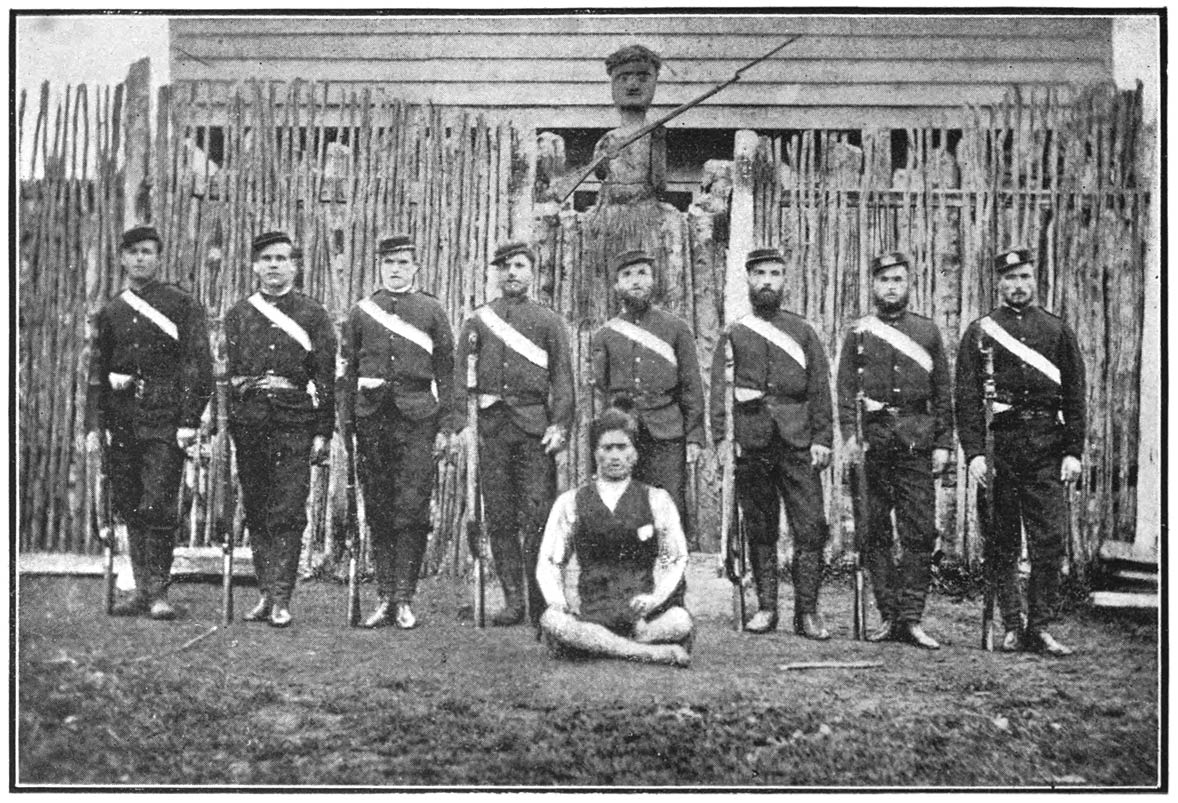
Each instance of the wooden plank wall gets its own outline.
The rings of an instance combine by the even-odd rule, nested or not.
[[[869,259],[893,248],[907,252],[914,264],[913,309],[936,320],[953,354],[967,325],[995,304],[992,254],[1022,244],[1040,255],[1040,303],[1066,319],[1077,332],[1086,365],[1089,415],[1084,478],[1076,506],[1075,551],[1082,563],[1093,556],[1103,539],[1132,540],[1136,509],[1137,393],[1142,336],[1142,299],[1149,198],[1147,177],[1140,174],[1141,96],[1102,89],[1089,91],[1069,106],[1054,92],[1009,95],[996,108],[968,110],[971,121],[953,155],[932,144],[947,141],[947,131],[907,130],[908,165],[893,173],[878,154],[891,140],[887,130],[863,130],[862,149],[849,146],[841,135],[810,130],[788,140],[763,138],[756,170],[756,232],[760,242],[781,247],[788,253],[793,273],[785,304],[814,322],[834,360],[850,322],[870,308]],[[968,557],[978,554],[972,489],[961,459],[938,504],[942,544],[947,554]],[[831,523],[849,519],[849,500],[838,492],[827,494]],[[842,477],[841,455],[837,454],[829,480]]]
[[[584,14],[576,15],[324,17],[320,18],[182,17],[170,20],[171,80],[233,82],[249,79],[288,81],[291,76],[355,85],[383,84],[406,101],[502,111],[538,127],[612,127],[616,118],[602,59],[619,46],[640,41],[665,58],[656,104],[666,110],[731,77],[742,64],[765,53],[789,34],[803,37],[721,94],[672,123],[673,127],[776,130],[792,128],[859,128],[866,124],[886,126],[960,125],[963,104],[985,105],[999,102],[1008,85],[1063,86],[1112,80],[1112,17],[788,15],[645,15]]]

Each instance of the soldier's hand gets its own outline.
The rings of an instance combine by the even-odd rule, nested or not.
[[[541,442],[546,454],[554,454],[564,448],[565,442],[565,436],[563,428],[558,425],[550,425],[545,432]]]
[[[933,472],[936,475],[944,473],[949,466],[950,458],[950,454],[948,449],[938,448],[933,450],[932,458]]]
[[[860,446],[856,437],[852,435],[844,441],[843,450],[847,463],[857,463],[861,461],[863,456]]]
[[[569,614],[569,607],[566,601],[559,601],[561,602],[547,604],[548,609],[558,613],[565,614]]]
[[[971,460],[968,467],[968,471],[971,479],[976,483],[983,486],[986,484],[987,467],[985,455],[978,455]]]
[[[830,464],[831,458],[831,448],[820,444],[812,444],[810,448],[811,460],[811,465],[819,469],[824,469]]]
[[[311,450],[311,463],[314,465],[321,465],[327,463],[330,455],[329,440],[321,435],[316,435],[313,440]]]
[[[99,451],[101,447],[101,435],[99,430],[92,430],[87,433],[85,439],[85,446],[88,453],[95,453]]]
[[[610,170],[611,159],[609,156],[605,156],[595,169],[594,174],[598,180],[604,180],[609,176]]]
[[[654,610],[656,603],[655,597],[651,594],[640,594],[633,597],[630,601],[629,606],[631,611],[639,617],[644,617]]]
[[[686,447],[686,462],[689,464],[694,464],[698,462],[702,452],[702,445],[695,443],[688,443]]]
[[[1079,481],[1082,471],[1082,464],[1079,458],[1071,455],[1066,455],[1061,462],[1061,481],[1065,483],[1073,483]]]
[[[188,450],[196,440],[197,436],[197,429],[189,427],[178,427],[176,434],[176,443],[181,450]]]

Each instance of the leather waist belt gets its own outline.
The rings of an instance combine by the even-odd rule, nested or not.
[[[432,390],[432,380],[416,378],[401,378],[392,380],[389,384],[395,389],[399,391],[410,392],[426,392]]]
[[[1009,410],[995,413],[995,422],[1003,424],[1021,421],[1046,420],[1055,421],[1058,417],[1059,411],[1054,409],[1034,408],[1014,408]]]
[[[257,391],[294,390],[306,392],[306,385],[299,386],[286,377],[272,373],[268,373],[258,376],[232,376],[231,381],[232,386],[240,392]]]
[[[911,402],[903,404],[895,405],[886,404],[879,408],[867,411],[867,415],[877,415],[882,414],[894,416],[901,415],[928,414],[928,403],[923,402]]]
[[[480,407],[484,400],[491,402],[491,405],[501,402],[510,407],[514,407],[536,405],[543,405],[547,403],[547,398],[538,395],[530,396],[500,396],[493,394],[480,393]]]

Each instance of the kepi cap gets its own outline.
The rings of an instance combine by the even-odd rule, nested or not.
[[[521,254],[527,256],[533,267],[537,261],[535,253],[527,242],[523,241],[509,241],[499,245],[496,249],[492,262],[493,265],[498,265],[505,262],[513,256]]]
[[[610,266],[610,274],[613,275],[624,268],[634,264],[645,263],[653,265],[654,260],[644,251],[640,249],[632,249],[616,255],[611,259]]]
[[[622,47],[608,56],[605,60],[607,74],[611,74],[616,68],[625,64],[639,62],[649,64],[657,74],[661,67],[661,57],[650,49],[638,44],[633,44]]]
[[[907,267],[909,263],[908,259],[904,253],[900,252],[890,252],[878,256],[873,259],[871,263],[871,273],[874,275],[885,269],[893,267],[902,266]]]
[[[402,250],[409,250],[416,251],[416,246],[408,235],[394,235],[380,240],[378,244],[378,254],[382,256],[391,253]]]
[[[1032,264],[1034,260],[1029,249],[1017,248],[998,254],[995,258],[995,268],[1000,274],[1016,267],[1026,264]]]
[[[761,262],[776,261],[784,263],[785,261],[784,257],[778,249],[774,248],[758,248],[750,251],[745,260],[746,270]]]
[[[282,231],[271,231],[258,235],[253,239],[251,249],[252,253],[255,257],[263,250],[271,245],[283,243],[293,246],[293,242],[290,236],[286,233]]]
[[[124,232],[121,239],[121,248],[127,248],[139,242],[147,240],[152,240],[156,242],[158,246],[162,245],[162,240],[156,228],[149,225],[144,225],[131,228]]]

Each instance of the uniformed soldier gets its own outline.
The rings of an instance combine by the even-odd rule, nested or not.
[[[407,235],[384,238],[378,244],[378,270],[382,287],[353,307],[343,328],[342,349],[343,369],[341,420],[344,437],[350,439],[353,428],[357,437],[360,470],[378,586],[379,605],[363,625],[371,628],[393,623],[405,630],[417,625],[411,606],[430,528],[429,509],[433,476],[433,452],[449,451],[453,424],[454,340],[446,312],[435,297],[412,289],[419,268],[414,245]]]
[[[778,570],[776,544],[778,538],[779,494],[783,500],[794,539],[792,574],[795,593],[794,632],[821,641],[830,637],[817,606],[823,563],[823,550],[830,534],[824,515],[820,472],[831,463],[832,409],[828,358],[816,333],[802,317],[780,309],[785,279],[784,257],[774,248],[752,250],[745,261],[753,312],[728,326],[718,342],[712,366],[711,402],[713,433],[725,432],[725,342],[732,343],[735,374],[734,434],[742,452],[736,467],[737,495],[744,517],[760,609],[744,628],[757,634],[777,627]]]
[[[113,509],[127,525],[131,563],[136,588],[134,597],[117,603],[111,612],[120,616],[147,613],[154,619],[171,620],[177,614],[166,598],[177,528],[177,499],[185,450],[194,442],[201,417],[213,389],[212,363],[205,310],[201,304],[178,286],[157,281],[161,238],[154,227],[142,226],[125,231],[121,239],[120,262],[127,275],[127,287],[97,315],[91,358],[86,415],[88,449],[100,449],[103,429],[109,436],[109,477]]]
[[[631,250],[615,256],[611,265],[615,291],[622,304],[622,312],[595,332],[592,343],[594,385],[608,403],[632,410],[640,423],[637,438],[638,462],[633,472],[636,480],[668,490],[682,519],[685,515],[686,463],[696,462],[704,441],[704,411],[702,382],[693,334],[685,321],[652,305],[654,277],[651,257],[641,250]]]
[[[296,580],[302,533],[306,525],[306,500],[309,492],[310,464],[326,462],[335,419],[334,387],[337,346],[334,327],[324,306],[292,288],[296,267],[291,259],[292,243],[287,233],[278,231],[261,234],[252,243],[253,270],[260,281],[260,289],[229,310],[224,321],[232,397],[230,421],[260,594],[259,603],[243,617],[247,621],[268,621],[273,627],[285,627],[291,623],[289,604]]]
[[[935,477],[946,469],[952,444],[951,392],[948,365],[940,332],[932,320],[908,311],[909,265],[904,253],[887,253],[872,260],[874,312],[858,320],[844,338],[838,366],[839,421],[850,460],[866,460],[867,500],[857,499],[857,526],[864,526],[865,557],[881,619],[880,628],[868,635],[868,641],[904,640],[926,649],[938,649],[940,645],[921,628],[921,620],[930,579],[931,557],[936,538],[935,513]],[[866,444],[858,444],[855,437],[857,394],[862,389],[862,420]],[[893,556],[892,511],[903,554],[897,566]]]
[[[495,626],[511,626],[524,621],[526,587],[531,623],[536,627],[546,604],[533,579],[544,524],[555,490],[554,454],[564,447],[573,414],[572,376],[566,322],[552,310],[527,297],[534,278],[535,254],[525,242],[506,242],[497,248],[492,264],[502,296],[476,309],[464,323],[459,342],[457,369],[461,374],[454,392],[464,400],[458,409],[465,410],[465,366],[472,333],[476,339],[478,360],[479,470],[485,515],[496,570],[504,590],[506,607],[491,619]],[[460,413],[456,413],[456,431],[466,424]],[[522,555],[518,536],[523,531]]]
[[[999,254],[995,261],[1001,305],[970,325],[963,336],[957,360],[956,408],[959,437],[974,483],[986,483],[983,346],[992,347],[997,399],[993,424],[995,450],[993,532],[986,534],[986,562],[996,588],[1005,628],[1003,651],[1034,650],[1058,657],[1071,654],[1071,649],[1057,642],[1047,630],[1059,605],[1060,576],[1069,516],[1064,485],[1080,479],[1086,422],[1085,372],[1076,337],[1069,325],[1035,304],[1037,278],[1033,256],[1027,249],[1016,249]],[[1022,600],[1018,585],[1018,563],[1021,553],[1021,530],[1025,528],[1031,565],[1026,628],[1022,629]],[[980,518],[986,521],[984,495],[979,493]]]

